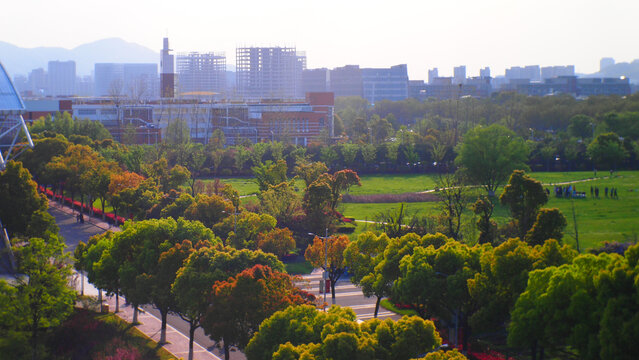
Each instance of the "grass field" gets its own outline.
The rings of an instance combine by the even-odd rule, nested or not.
[[[589,181],[593,176],[592,172],[533,173],[530,175],[546,184],[578,181],[575,185],[578,191],[586,191],[587,199],[571,199],[555,198],[552,185],[547,185],[551,193],[550,200],[544,207],[558,207],[566,217],[568,224],[565,231],[564,242],[576,246],[574,224],[572,212],[572,203],[574,205],[578,228],[581,251],[596,246],[605,241],[634,241],[639,235],[639,172],[635,171],[615,173],[614,178],[609,178],[608,173],[599,173],[599,178]],[[434,184],[433,177],[425,175],[409,175],[405,176],[362,176],[362,194],[417,191],[416,184]],[[397,203],[386,203],[362,204],[349,203],[340,205],[344,215],[359,220],[372,220],[379,212],[389,209],[396,209],[401,205]],[[404,207],[411,212],[416,211],[422,214],[435,214],[439,211],[435,202],[407,203]],[[496,203],[494,218],[498,223],[507,223],[509,215],[508,209]],[[604,187],[617,187],[620,199],[605,198]],[[594,200],[590,195],[590,186],[598,186],[600,190],[600,197]],[[354,233],[356,234],[364,230],[366,226],[361,224]],[[351,189],[351,194],[356,193]]]

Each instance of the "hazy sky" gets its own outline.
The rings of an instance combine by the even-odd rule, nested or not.
[[[441,76],[452,74],[452,66],[466,64],[468,76],[476,76],[480,67],[490,66],[493,76],[502,75],[505,67],[530,64],[549,65],[575,64],[577,72],[588,73],[598,71],[600,57],[610,56],[619,61],[630,61],[639,57],[639,0],[540,0],[536,1],[502,0],[384,0],[269,0],[220,1],[216,0],[114,0],[104,1],[82,0],[2,0],[0,15],[0,40],[24,47],[57,46],[68,48],[107,37],[119,37],[159,51],[163,37],[168,33],[172,48],[178,51],[225,51],[228,63],[234,64],[235,46],[296,46],[298,50],[307,52],[308,68],[359,64],[365,67],[385,67],[407,62],[410,78],[425,80],[428,68],[439,67]]]

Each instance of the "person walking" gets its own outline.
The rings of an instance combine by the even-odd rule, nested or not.
[[[608,188],[606,185],[605,190],[605,197],[608,197]]]
[[[595,187],[595,197],[598,198],[599,196],[599,188],[597,187]]]

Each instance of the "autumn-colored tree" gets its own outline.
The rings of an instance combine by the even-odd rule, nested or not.
[[[282,310],[291,305],[310,304],[314,297],[295,286],[290,275],[272,270],[269,266],[256,265],[225,281],[218,281],[213,286],[209,301],[209,307],[202,321],[202,326],[206,334],[216,341],[222,341],[226,360],[230,359],[230,348],[235,347],[242,349],[246,346],[263,321],[277,311]]]
[[[190,255],[178,272],[172,287],[172,292],[175,297],[177,306],[176,313],[189,324],[189,359],[193,359],[193,341],[195,330],[201,326],[201,319],[207,311],[209,303],[208,299],[213,284],[217,281],[224,281],[244,270],[259,264],[267,266],[278,271],[284,271],[284,266],[274,255],[264,253],[260,251],[238,250],[228,247],[221,249],[213,247],[198,245],[196,251]]]
[[[305,252],[305,257],[314,267],[324,269],[327,273],[330,283],[333,302],[335,301],[335,284],[344,273],[346,269],[344,251],[348,246],[350,242],[348,236],[344,235],[334,236],[322,239],[316,236],[311,245],[309,245]]]
[[[338,204],[341,199],[342,193],[349,190],[352,186],[356,185],[361,186],[360,179],[356,172],[349,169],[345,169],[336,172],[329,178],[330,180],[329,184],[331,188],[331,194],[332,196],[330,206],[333,211],[335,210]]]
[[[276,228],[266,233],[262,233],[258,234],[257,245],[258,248],[263,251],[272,253],[279,257],[282,257],[291,253],[295,249],[296,243],[292,233],[288,228]]]

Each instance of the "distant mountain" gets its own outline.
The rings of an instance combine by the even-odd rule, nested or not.
[[[81,45],[72,49],[67,49],[56,47],[23,48],[4,42],[0,41],[0,60],[12,77],[17,74],[28,75],[31,70],[38,68],[46,68],[49,60],[59,60],[63,61],[72,60],[76,61],[76,72],[79,76],[92,74],[95,63],[106,62],[151,63],[159,63],[159,53],[138,44],[127,42],[119,38],[109,38]]]
[[[596,73],[585,75],[583,76],[587,77],[615,77],[617,78],[623,76],[629,78],[631,83],[639,84],[639,58],[629,63],[625,62],[616,63],[613,65],[607,67]]]

